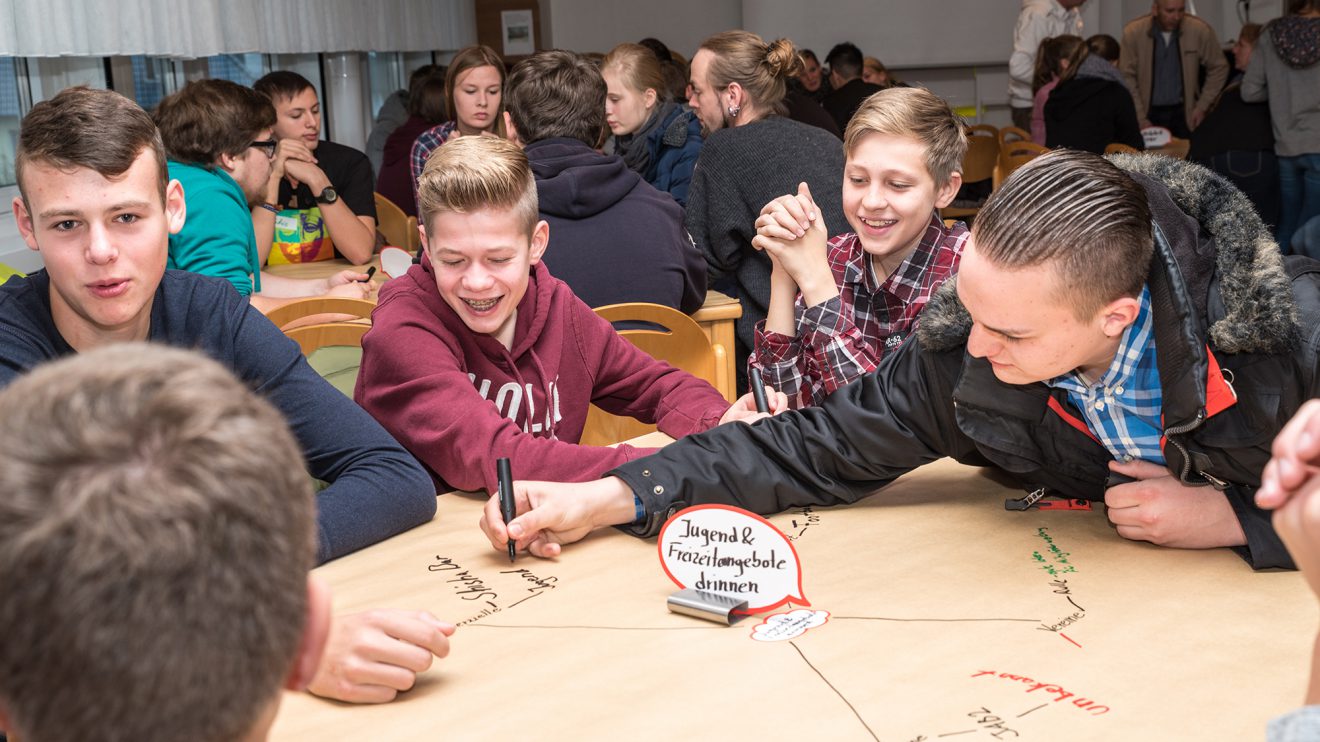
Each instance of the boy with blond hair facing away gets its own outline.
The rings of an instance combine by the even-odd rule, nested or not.
[[[6,453],[0,463],[0,592],[0,728],[25,742],[65,740],[264,740],[280,703],[280,689],[306,687],[317,667],[330,626],[330,594],[310,572],[316,552],[315,502],[309,478],[295,465],[301,451],[281,413],[225,369],[196,351],[124,342],[44,364],[0,391],[0,445]]]
[[[800,184],[797,195],[784,195],[767,204],[756,221],[757,233],[751,244],[769,255],[772,262],[770,303],[766,320],[756,328],[754,349],[748,367],[760,370],[767,385],[784,392],[795,409],[820,403],[826,395],[875,369],[880,360],[909,336],[922,309],[946,279],[956,271],[969,230],[960,222],[946,228],[937,210],[950,204],[961,184],[961,163],[968,144],[961,120],[942,99],[921,88],[889,88],[868,98],[847,126],[844,143],[847,158],[842,189],[843,211],[852,230],[826,241],[835,225],[826,225],[806,183]]]
[[[548,223],[538,219],[537,188],[527,158],[516,144],[492,137],[463,137],[447,143],[428,160],[419,183],[419,212],[422,217],[422,261],[382,290],[371,329],[363,339],[363,359],[354,397],[430,470],[440,489],[495,490],[497,458],[510,457],[514,473],[580,482],[648,452],[626,445],[610,448],[578,446],[591,403],[609,412],[637,418],[676,438],[731,420],[758,418],[749,394],[732,406],[708,383],[654,359],[629,344],[541,263],[551,234]],[[771,410],[785,409],[787,400],[776,394]]]

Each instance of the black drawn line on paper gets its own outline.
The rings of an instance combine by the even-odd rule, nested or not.
[[[1042,708],[1045,708],[1049,704],[1043,704],[1033,708],[1018,715],[1017,718],[1021,718],[1026,715]]]
[[[805,655],[795,642],[790,640],[788,643],[794,648],[802,659],[821,679],[848,707],[866,730],[876,742],[879,742],[879,738],[866,722],[849,700],[837,689]]]
[[[958,732],[940,734],[936,737],[946,737],[959,735],[968,733],[972,733],[978,731],[977,729],[971,729]]]
[[[529,600],[542,594],[544,594],[540,592],[536,592],[515,602],[507,607],[505,610],[511,609],[522,602]]]

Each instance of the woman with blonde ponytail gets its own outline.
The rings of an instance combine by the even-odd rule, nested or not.
[[[744,311],[737,323],[737,360],[739,393],[746,390],[745,370],[757,325],[765,319],[769,300],[771,265],[769,258],[751,246],[761,208],[780,195],[797,192],[800,182],[809,185],[828,226],[847,229],[840,197],[845,157],[840,140],[824,130],[783,116],[787,79],[799,73],[803,62],[791,41],[782,39],[769,43],[747,31],[727,31],[706,39],[692,59],[689,105],[700,120],[706,137],[689,189],[686,222],[689,233],[706,258],[714,288],[737,293]]]

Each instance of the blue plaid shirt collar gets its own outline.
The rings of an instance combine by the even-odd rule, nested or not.
[[[1046,382],[1049,386],[1065,390],[1071,402],[1081,410],[1091,431],[1117,459],[1127,461],[1137,458],[1163,464],[1164,459],[1160,445],[1161,436],[1162,392],[1156,359],[1150,292],[1148,287],[1143,287],[1139,312],[1135,321],[1125,330],[1112,363],[1099,380],[1090,385],[1076,370]]]

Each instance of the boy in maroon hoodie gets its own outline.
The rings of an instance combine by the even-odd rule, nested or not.
[[[538,220],[537,191],[527,158],[516,145],[491,137],[466,137],[449,143],[430,158],[418,183],[418,203],[424,252],[420,263],[382,289],[371,329],[363,339],[363,358],[354,398],[425,465],[441,489],[496,490],[496,459],[509,457],[516,477],[572,481],[592,480],[610,468],[651,452],[626,445],[608,448],[578,446],[590,404],[647,422],[676,438],[734,419],[749,420],[758,417],[749,394],[731,406],[710,384],[648,356],[622,338],[540,263],[549,239],[549,224]],[[772,412],[787,408],[782,394],[770,394]]]

